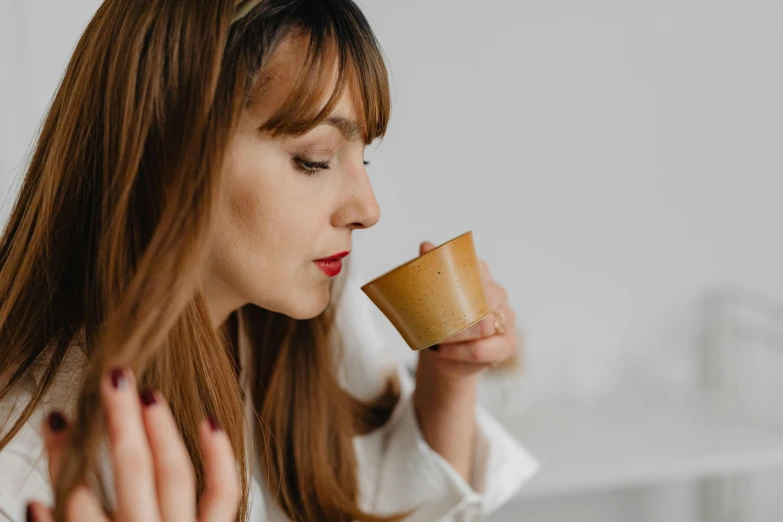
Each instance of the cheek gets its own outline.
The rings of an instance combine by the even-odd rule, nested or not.
[[[246,177],[246,182],[235,181],[228,192],[225,217],[228,236],[232,238],[230,247],[246,269],[255,272],[260,280],[258,284],[277,286],[281,281],[288,285],[304,281],[299,272],[303,269],[307,270],[319,247],[319,239],[328,221],[328,213],[321,207],[318,195],[310,185],[312,180],[275,176],[270,179],[261,174]]]
[[[257,185],[247,184],[241,185],[237,184],[230,191],[226,207],[226,230],[222,230],[217,233],[225,233],[233,239],[231,248],[247,261],[256,263],[273,264],[276,257],[280,255],[280,246],[281,240],[278,219],[279,210],[275,206],[275,201]]]
[[[331,247],[338,243],[330,232],[330,203],[334,203],[336,197],[327,177],[315,179],[291,172],[290,156],[268,143],[253,142],[252,148],[239,142],[227,175],[225,190],[220,203],[212,252],[212,269],[232,292],[261,307],[300,318],[309,317],[321,312],[328,299],[327,280],[312,263],[315,258],[332,252]]]
[[[224,265],[230,272],[234,287],[250,302],[267,309],[285,314],[298,319],[311,318],[321,313],[328,303],[329,295],[328,280],[311,264],[315,254],[314,249],[322,229],[322,212],[318,212],[299,198],[285,198],[286,191],[282,189],[275,197],[251,190],[234,190],[227,202],[225,217],[227,233],[217,232],[226,239]]]

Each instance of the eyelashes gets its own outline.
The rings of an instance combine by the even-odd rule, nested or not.
[[[300,155],[296,155],[292,157],[295,168],[305,174],[313,176],[330,169],[330,165],[328,161],[318,161],[312,160]],[[363,164],[366,166],[370,164],[370,161],[363,160]]]
[[[316,161],[310,160],[302,156],[293,156],[294,167],[298,170],[309,175],[315,175],[322,171],[329,170],[330,168],[329,162]]]

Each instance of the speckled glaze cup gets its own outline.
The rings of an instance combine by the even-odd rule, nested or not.
[[[421,350],[437,344],[469,327],[487,316],[491,311],[486,298],[472,236],[470,231],[402,265],[364,285],[362,290],[391,322],[413,350]]]

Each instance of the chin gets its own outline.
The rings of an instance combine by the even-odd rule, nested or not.
[[[288,309],[280,312],[294,319],[301,320],[305,320],[312,319],[322,314],[328,306],[329,302],[330,292],[329,285],[326,285],[322,288],[314,289],[306,294],[302,295],[302,297],[297,303],[290,303]]]

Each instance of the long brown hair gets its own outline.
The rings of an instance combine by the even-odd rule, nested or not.
[[[368,143],[385,132],[390,110],[387,74],[378,45],[364,16],[351,0],[262,0],[250,13],[233,23],[236,0],[105,0],[78,42],[43,124],[25,179],[0,243],[0,400],[34,367],[44,368],[32,399],[0,441],[0,450],[10,442],[48,393],[69,352],[81,349],[88,359],[66,454],[55,489],[57,517],[62,519],[64,500],[78,483],[87,479],[109,505],[98,456],[105,425],[99,399],[99,378],[109,365],[131,367],[143,386],[158,389],[167,397],[195,466],[199,498],[204,488],[203,462],[197,444],[197,423],[207,414],[215,415],[226,429],[238,457],[244,495],[236,520],[247,518],[248,473],[245,461],[244,412],[235,343],[212,324],[199,283],[221,189],[224,152],[244,107],[262,102],[269,58],[287,37],[305,37],[309,41],[295,87],[266,126],[271,133],[301,134],[321,122],[334,107],[342,89],[352,89]],[[279,492],[278,503],[292,520],[382,520],[359,509],[356,462],[351,439],[385,424],[399,394],[393,382],[377,400],[366,404],[350,396],[339,386],[329,342],[333,320],[333,308],[313,320],[299,321],[249,304],[240,310],[252,348],[252,401],[260,419],[253,428],[271,488]],[[339,76],[325,106],[316,94],[329,91],[335,60]]]

